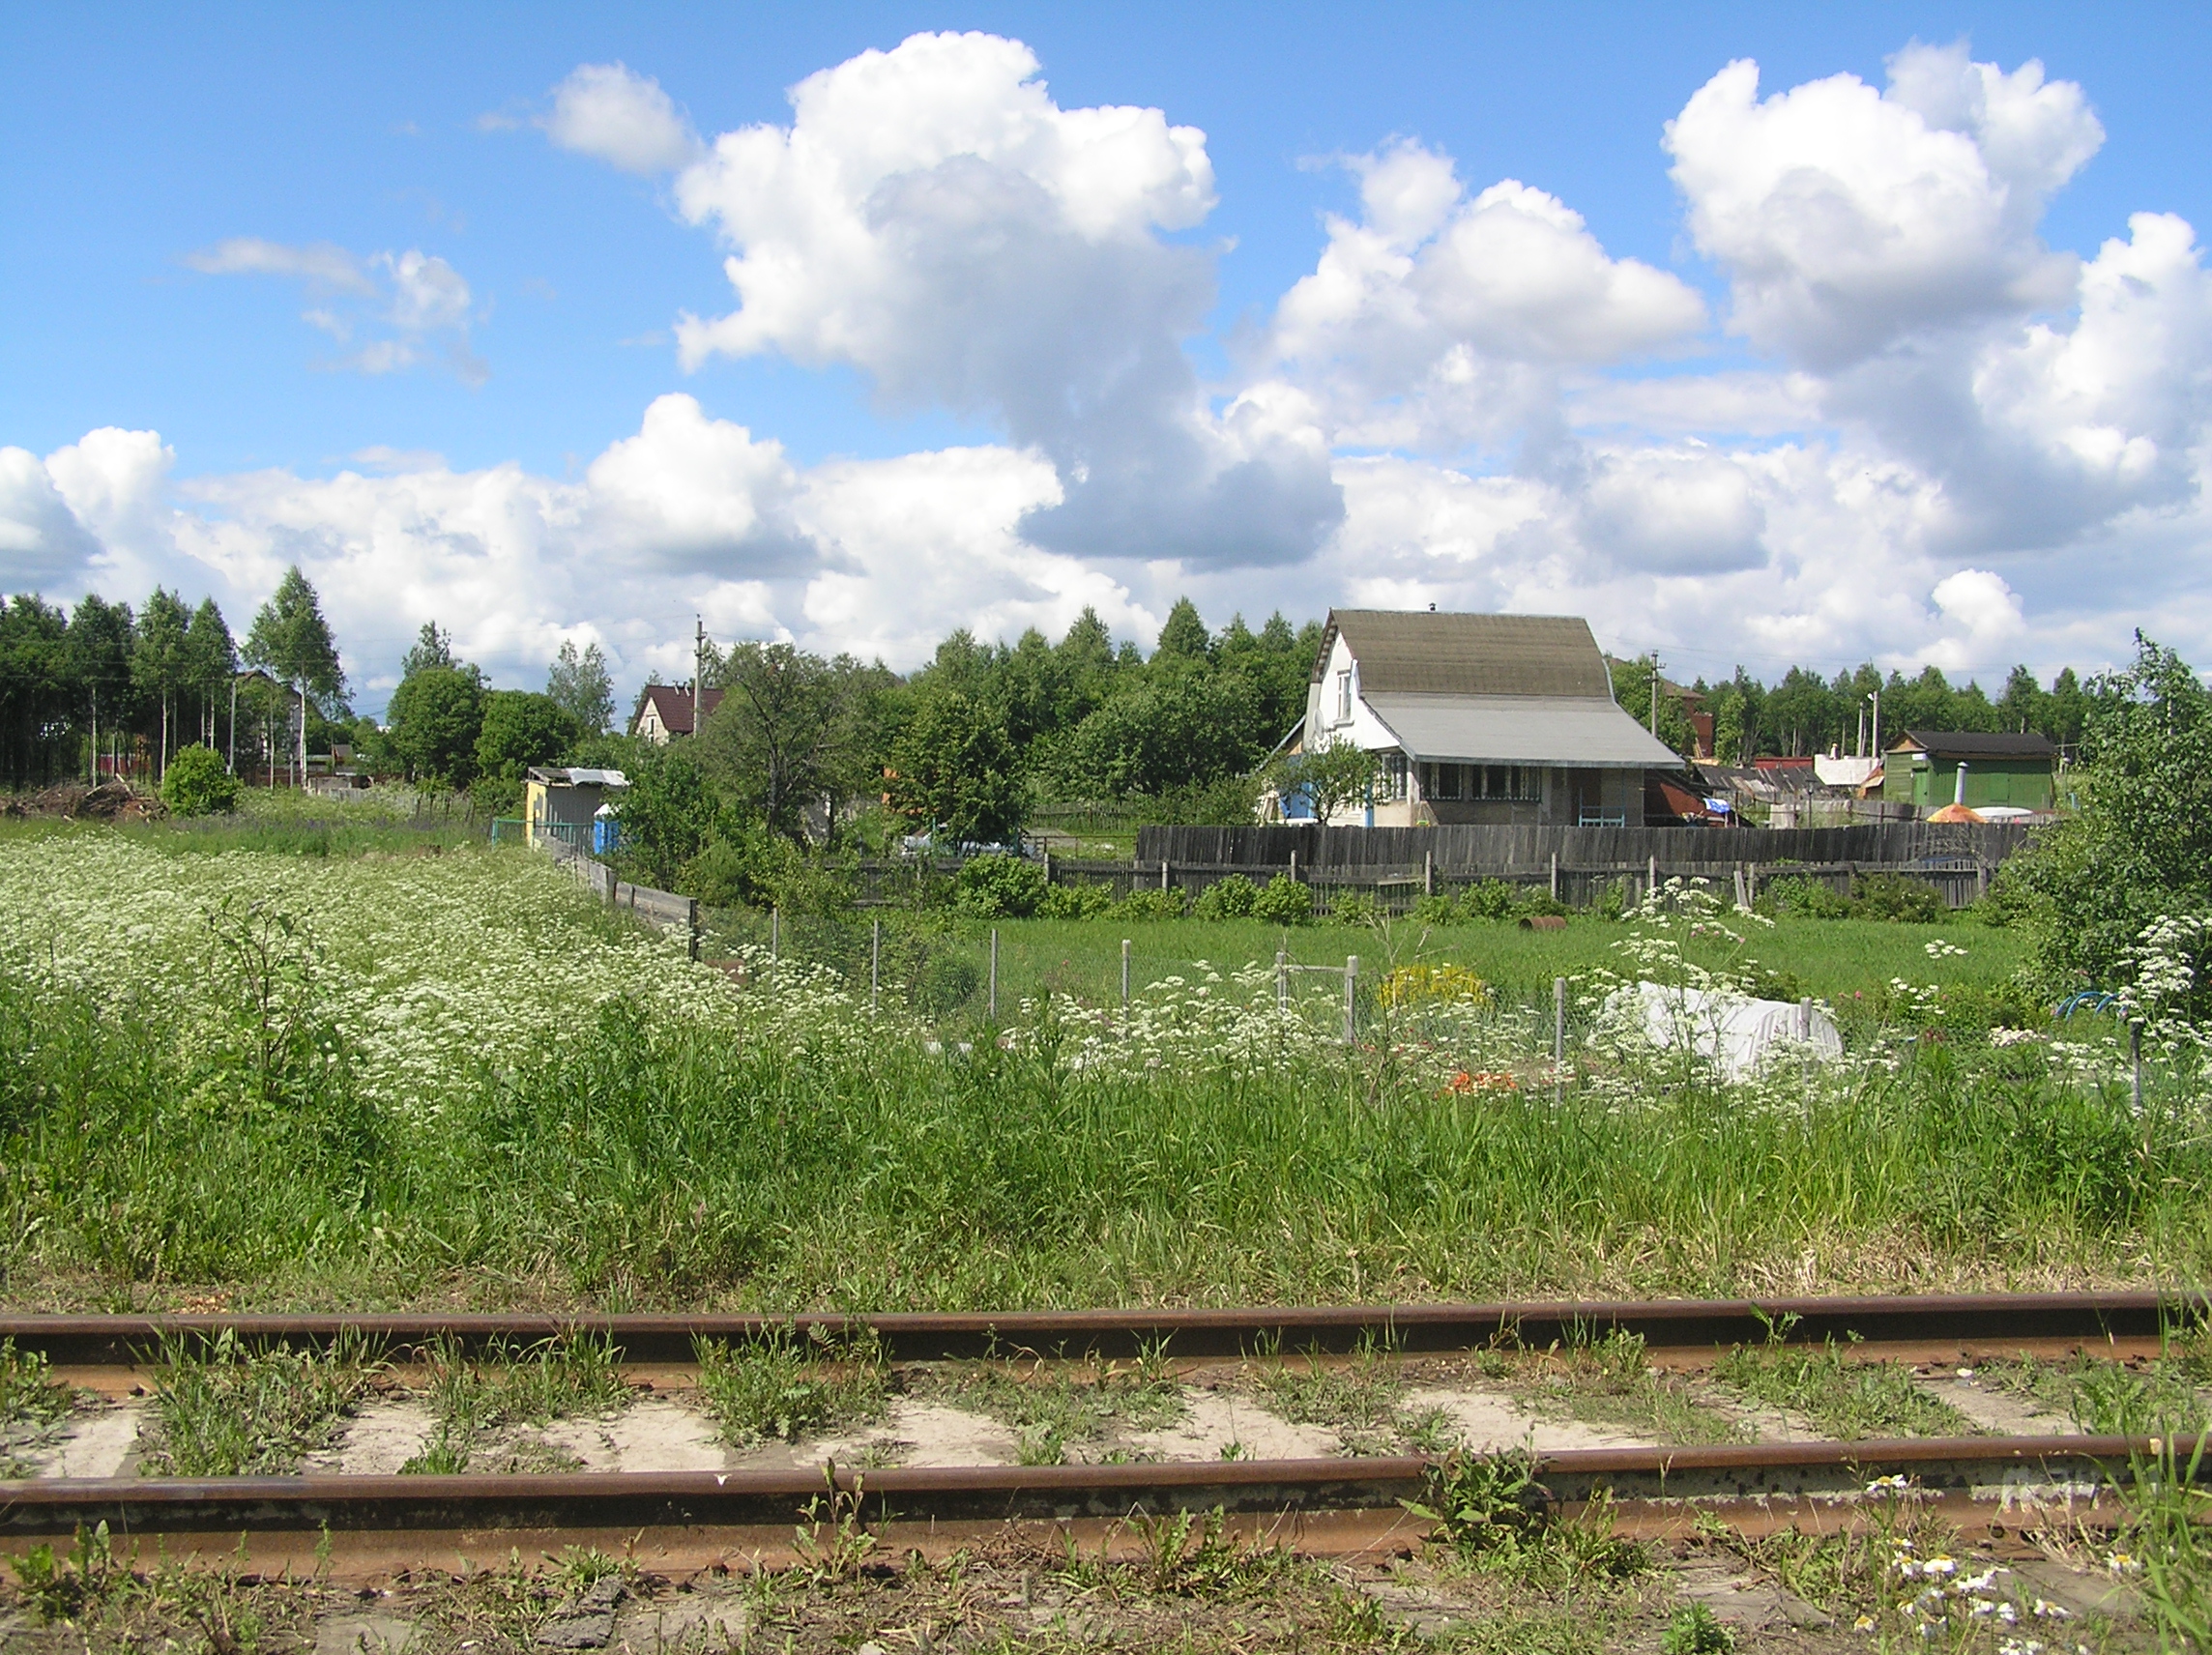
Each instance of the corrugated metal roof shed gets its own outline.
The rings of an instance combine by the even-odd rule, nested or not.
[[[1586,620],[1569,617],[1358,610],[1332,610],[1314,671],[1317,682],[1335,636],[1342,635],[1357,659],[1361,693],[1372,702],[1375,695],[1396,693],[1601,699],[1613,705],[1611,678]]]
[[[1581,696],[1367,694],[1364,699],[1415,760],[1532,765],[1564,768],[1676,767],[1680,758],[1625,713],[1611,699]]]

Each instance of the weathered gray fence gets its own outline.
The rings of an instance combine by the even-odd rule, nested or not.
[[[566,867],[601,900],[665,931],[679,931],[686,937],[692,959],[698,958],[700,943],[699,906],[698,900],[617,880],[613,869],[573,846],[548,839],[542,846],[557,863]]]

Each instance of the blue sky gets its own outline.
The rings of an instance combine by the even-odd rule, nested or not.
[[[694,610],[718,628],[913,658],[948,625],[1058,630],[1087,601],[1139,635],[1186,589],[1210,617],[1391,600],[1588,612],[1612,645],[1661,648],[1690,670],[1933,657],[1961,672],[2114,659],[2145,619],[2187,649],[2212,649],[2200,569],[2196,254],[2112,275],[2166,296],[2154,363],[2098,352],[2091,410],[2076,364],[2040,390],[2019,365],[2080,328],[2081,298],[2045,254],[2090,260],[2140,212],[2206,222],[2208,27],[2201,10],[1936,6],[1624,8],[981,7],[222,9],[197,13],[11,8],[9,97],[0,105],[0,448],[24,457],[0,475],[0,578],[61,597],[166,581],[247,609],[294,558],[322,584],[366,704],[415,625],[436,615],[504,679],[525,682],[563,636],[602,641],[631,682],[675,658]],[[1094,314],[1015,285],[956,328],[1011,334],[974,360],[921,345],[943,291],[877,288],[685,364],[673,325],[745,309],[721,262],[771,243],[758,176],[693,182],[720,204],[687,211],[684,165],[626,172],[605,148],[548,141],[556,89],[582,66],[626,65],[631,87],[655,83],[699,137],[794,120],[788,88],[939,29],[1024,42],[1054,113],[1127,105],[1202,131],[1211,208],[1115,226],[1136,277],[1039,258],[1040,281],[1162,282],[1156,313],[1132,302],[1128,353],[1170,336],[1194,372],[1111,421],[1064,409],[1106,394],[1100,344],[1058,380],[1007,365]],[[1911,42],[1967,48],[1940,75],[2042,69],[2102,134],[1982,250],[2007,303],[1956,300],[1973,251],[1942,254],[1942,280],[1868,317],[1743,321],[1764,257],[1817,287],[1824,247],[1786,245],[1776,192],[1699,230],[1694,209],[1742,189],[1720,139],[1696,191],[1672,176],[1664,130],[1732,59],[1757,59],[1760,99],[1846,74],[1877,90]],[[1579,218],[1597,256],[1672,279],[1638,318],[1582,319],[1530,347],[1487,277],[1438,306],[1417,342],[1335,312],[1298,334],[1280,307],[1331,244],[1323,214],[1361,220],[1359,158],[1397,140],[1455,168],[1466,198],[1512,178]],[[1732,376],[1769,412],[1734,430],[1721,414],[1618,414],[1592,387]],[[615,511],[592,471],[670,393],[683,397]],[[1452,349],[1478,410],[1397,420]],[[886,105],[868,141],[945,155],[932,116]],[[1019,214],[930,254],[933,269],[997,237],[1050,244],[1066,229]],[[1806,135],[1802,169],[1850,174],[1856,138],[1845,119]],[[648,523],[657,498],[736,487],[746,496]],[[1878,220],[1918,161],[1881,182],[1839,185]],[[1867,289],[1892,295],[1933,267],[1905,255]],[[1972,387],[1972,432],[1924,414]],[[2000,498],[2046,490],[2044,522],[2008,519]],[[1157,483],[1160,465],[1194,467],[1187,503]],[[1266,409],[1259,437],[1231,430],[1235,408]],[[848,324],[876,330],[870,346],[824,344]],[[408,288],[406,255],[447,287]],[[1891,518],[1851,493],[1876,477]]]

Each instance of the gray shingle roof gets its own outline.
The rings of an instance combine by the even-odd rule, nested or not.
[[[1905,740],[1934,757],[2043,759],[2053,757],[2054,748],[2048,739],[2039,734],[1913,731],[1905,732]]]
[[[1356,610],[1332,610],[1314,671],[1318,682],[1334,636],[1342,634],[1358,662],[1360,690],[1366,698],[1394,693],[1585,698],[1614,702],[1610,675],[1586,621],[1569,617]]]

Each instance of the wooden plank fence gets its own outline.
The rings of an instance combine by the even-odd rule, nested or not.
[[[687,939],[690,957],[697,960],[700,950],[699,902],[695,899],[617,880],[613,869],[571,845],[548,839],[542,846],[558,864],[567,867],[575,877],[610,907],[621,909],[664,931],[681,931]]]

